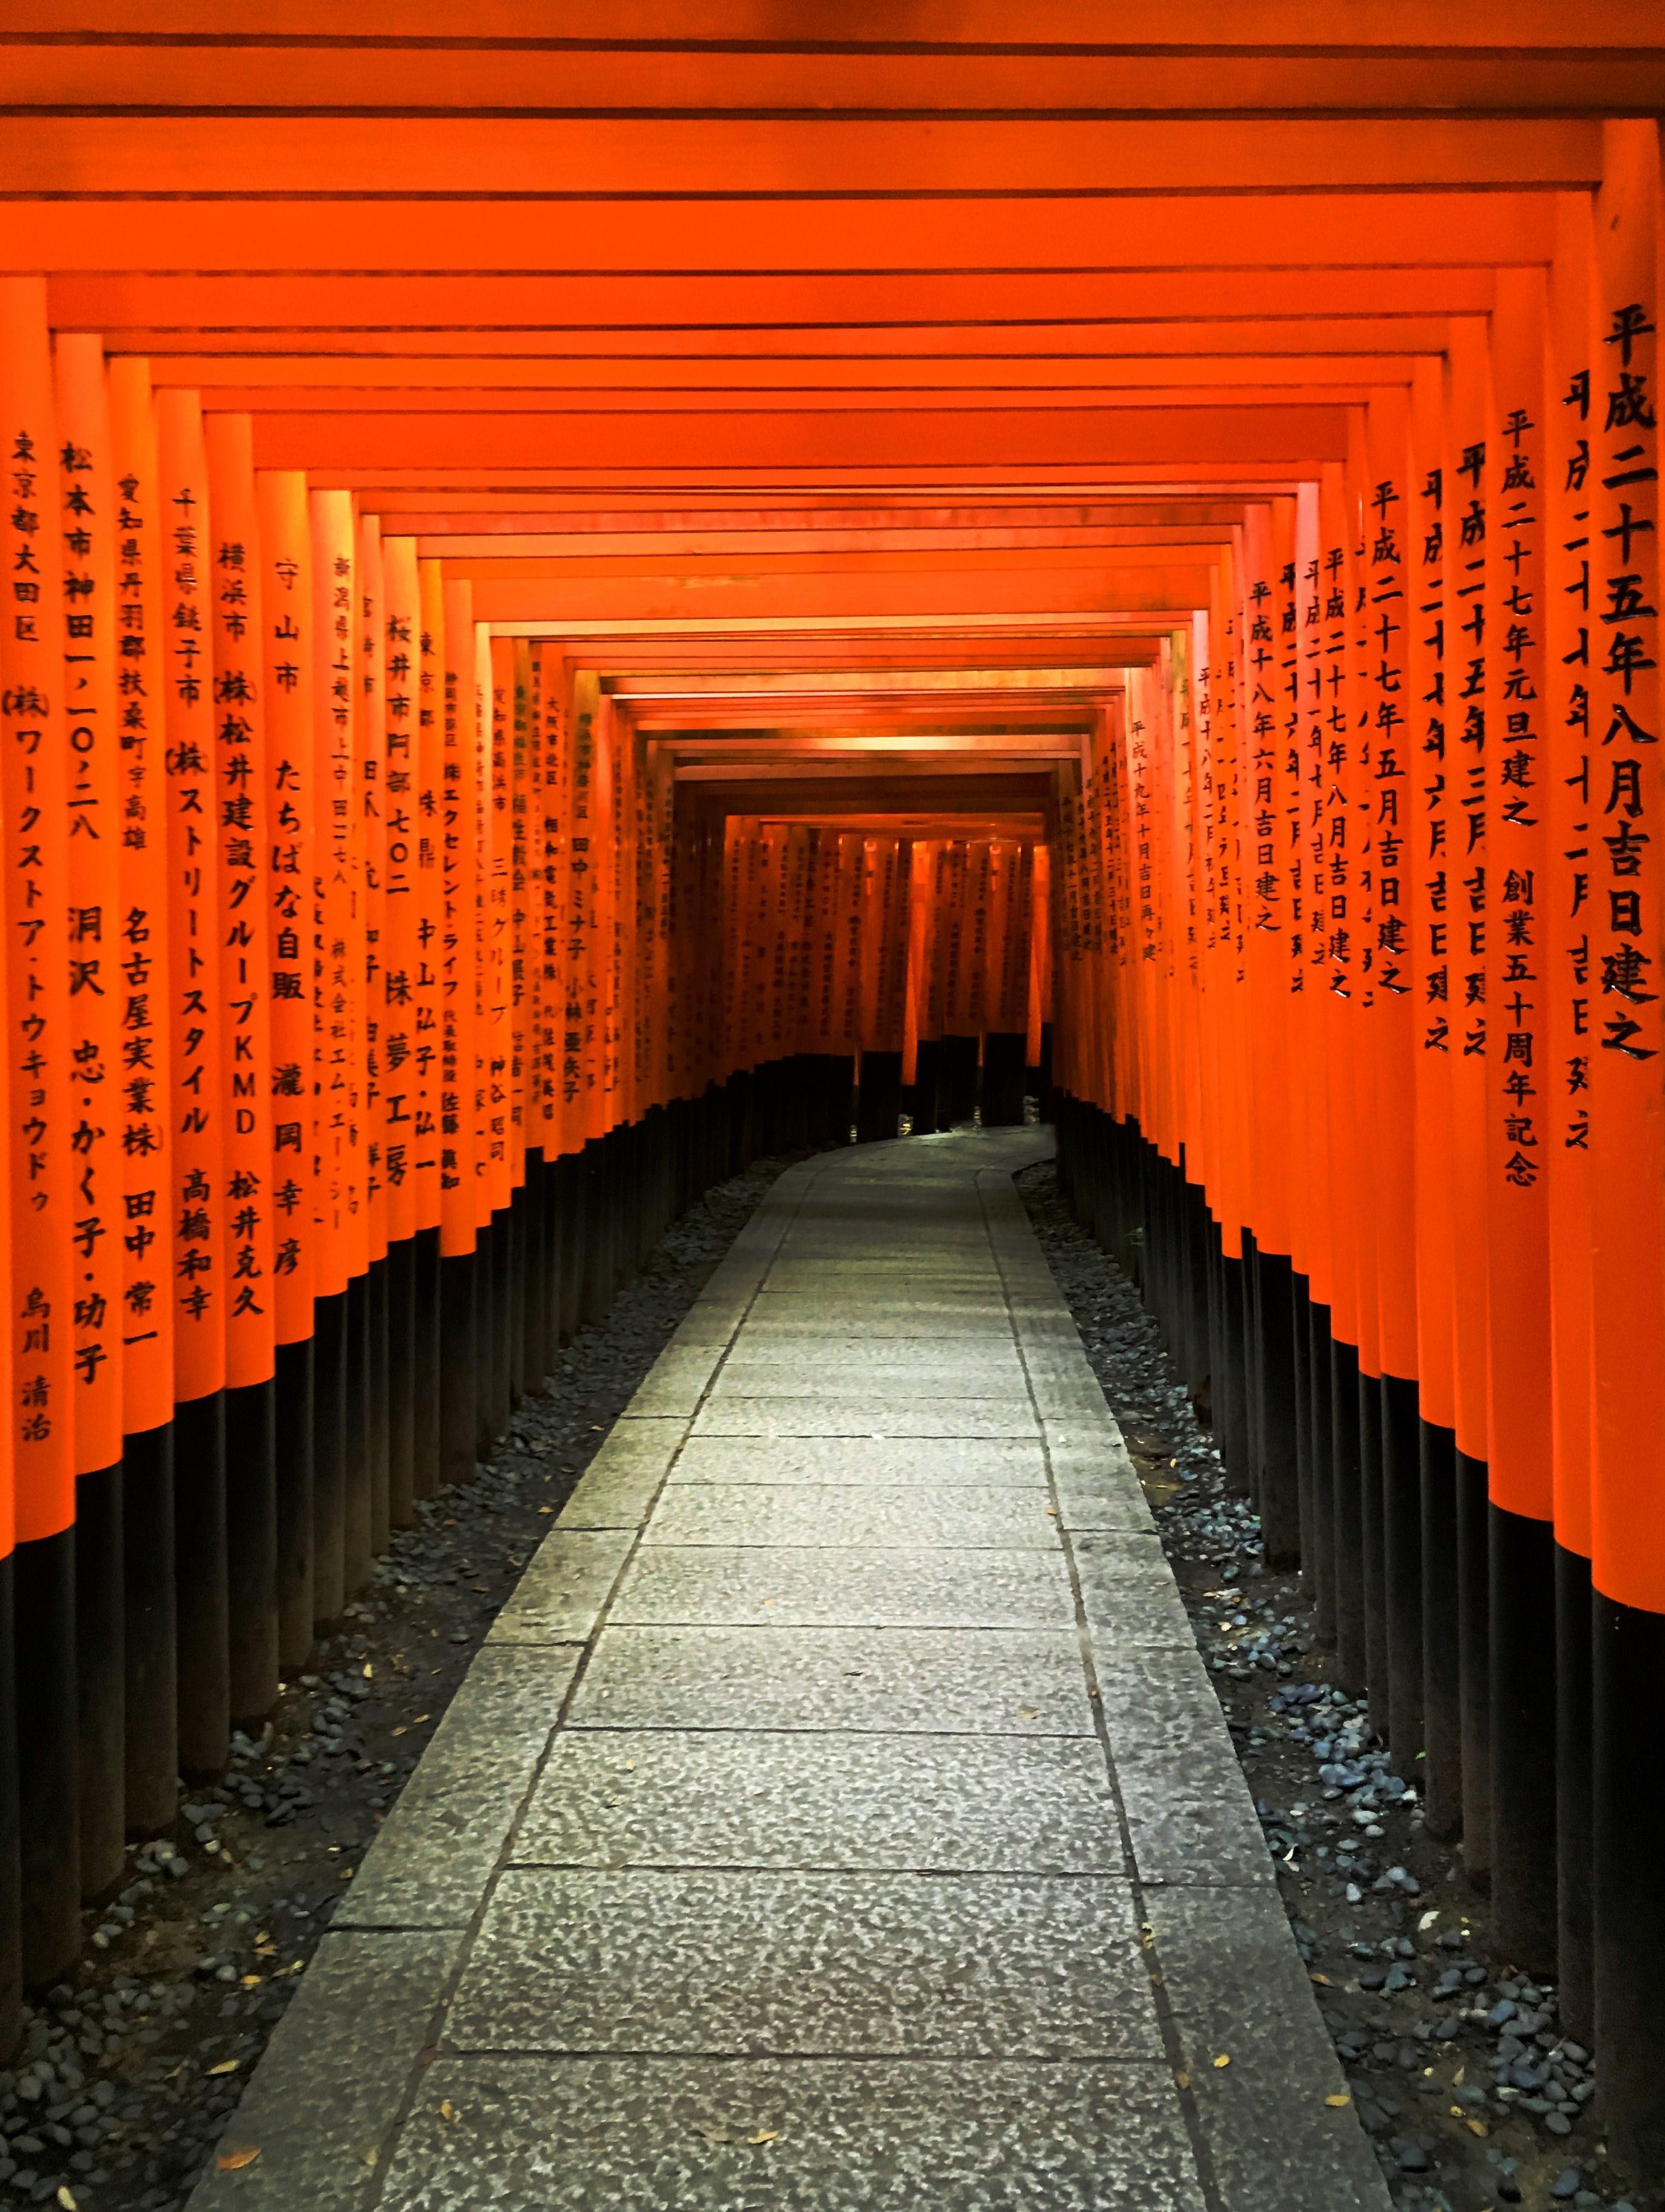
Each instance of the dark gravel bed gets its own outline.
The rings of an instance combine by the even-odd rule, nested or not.
[[[398,1535],[368,1587],[284,1693],[257,1741],[240,1736],[222,1784],[185,1793],[174,1834],[130,1849],[128,1880],[112,1903],[86,1917],[87,1942],[76,1972],[35,2008],[14,2066],[0,2071],[0,2203],[58,2203],[66,2212],[170,2212],[183,2203],[361,1857],[400,1791],[532,1549],[719,1261],[787,1160],[777,1158],[715,1188],[675,1224],[599,1328],[585,1329],[562,1354],[544,1395],[525,1400],[495,1458],[469,1483],[420,1508],[418,1525]]]
[[[1370,1730],[1365,1705],[1337,1686],[1333,1653],[1320,1645],[1302,1577],[1265,1570],[1254,1510],[1224,1486],[1218,1455],[1133,1285],[1067,1213],[1049,1162],[1023,1172],[1016,1182],[1143,1484],[1255,1799],[1297,1942],[1396,2204],[1406,2212],[1475,2212],[1495,2206],[1649,2208],[1665,2203],[1610,2166],[1596,2120],[1591,2054],[1559,2031],[1554,1988],[1526,1979],[1491,1953],[1486,1903],[1466,1881],[1459,1858],[1425,1832],[1413,1772],[1399,1772]]]

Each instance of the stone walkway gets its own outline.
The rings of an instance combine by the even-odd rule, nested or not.
[[[1010,1181],[1047,1139],[1015,1131],[911,1139],[818,1158],[782,1176],[612,1432],[532,1563],[339,1911],[192,2203],[198,2212],[253,2194],[276,2212],[1385,2212],[1389,2200],[1318,2019],[1234,1754],[1131,1466]]]

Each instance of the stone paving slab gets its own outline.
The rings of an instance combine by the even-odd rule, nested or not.
[[[897,2212],[1206,2212],[1169,2073],[1152,2062],[1063,2065],[921,2060],[560,2060],[484,2057],[441,2060],[428,2076],[380,2202],[381,2212],[447,2212],[489,2204],[495,2212],[850,2212],[887,2205]]]
[[[276,2212],[1388,2212],[1389,2197],[1351,2108],[1291,1936],[1249,1792],[1128,1456],[1011,1183],[1046,1140],[1022,1130],[873,1145],[803,1163],[778,1179],[611,1434],[532,1561],[357,1877],[228,2130],[260,2158],[200,2185],[192,2212],[252,2191]]]
[[[471,1918],[497,1865],[551,1735],[581,1656],[579,1649],[483,1651],[457,1692],[416,1772],[371,1846],[331,1923],[337,1928],[462,1928]]]
[[[258,2149],[259,2160],[226,2171],[211,2163],[190,2199],[193,2212],[210,2212],[249,2197],[276,2212],[357,2212],[367,2204],[388,2154],[421,2051],[434,2033],[463,1942],[458,1930],[385,1933],[326,1933],[222,2139],[222,2155],[238,2148]]]
[[[859,1549],[852,1546],[794,1548],[644,1546],[622,1583],[609,1615],[614,1626],[648,1624],[1012,1628],[1073,1626],[1075,1603],[1064,1562],[1054,1546],[1048,1549]]]
[[[702,1436],[848,1436],[883,1435],[927,1437],[1036,1437],[1039,1427],[1026,1395],[1001,1399],[911,1401],[908,1398],[760,1395],[708,1400],[696,1418],[691,1433]]]
[[[1120,1485],[1087,1480],[1056,1484],[1054,1491],[1060,1527],[1071,1533],[1153,1533],[1155,1524],[1142,1492],[1130,1496]]]
[[[724,1366],[725,1376],[782,1367],[794,1372],[811,1372],[829,1381],[851,1373],[861,1382],[887,1365],[927,1369],[939,1364],[1023,1376],[1026,1372],[1015,1343],[967,1345],[963,1337],[911,1338],[896,1352],[876,1352],[870,1339],[825,1339],[811,1348],[801,1348],[794,1340],[759,1346],[748,1333],[745,1342],[736,1344]]]
[[[829,1485],[709,1482],[684,1484],[666,1492],[644,1539],[645,1547],[704,1545],[801,1546],[909,1548],[1031,1547],[1058,1554],[1056,1523],[1045,1495],[1037,1490],[923,1481],[894,1487],[871,1482],[844,1492]]]
[[[993,1319],[1005,1320],[1004,1309],[993,1299],[972,1305],[912,1298],[882,1302],[858,1297],[817,1301],[815,1318],[806,1315],[803,1298],[757,1300],[745,1319],[744,1340],[754,1347],[777,1343],[812,1344],[830,1334],[842,1342],[879,1340],[902,1340],[987,1337]]]
[[[635,1528],[644,1521],[688,1431],[687,1415],[629,1418],[617,1423],[580,1480],[559,1516],[562,1529]]]
[[[703,1869],[560,1869],[513,1867],[500,1875],[447,2018],[447,2040],[459,2050],[806,2056],[858,2051],[868,2056],[1160,2058],[1130,1887],[1121,1878]]]
[[[1101,1750],[1094,1741],[671,1731],[605,1735],[563,1730],[538,1780],[513,1844],[517,1861],[549,1864],[727,1866],[1121,1875],[1126,1864]]]
[[[632,1416],[691,1415],[712,1382],[723,1355],[722,1346],[674,1340],[664,1349],[649,1375],[640,1386],[632,1402]]]
[[[1124,1792],[1123,1802],[1136,1870],[1145,1885],[1235,1888],[1263,1885],[1275,1891],[1275,1875],[1247,1790],[1213,1796],[1175,1796],[1173,1784],[1165,1787],[1153,1777],[1147,1777],[1145,1790]]]
[[[712,1400],[845,1396],[857,1389],[864,1398],[970,1401],[1028,1401],[1029,1382],[1015,1357],[1008,1363],[969,1356],[960,1361],[903,1358],[848,1358],[826,1370],[805,1353],[796,1353],[785,1360],[729,1358],[710,1382]]]
[[[931,1733],[1086,1735],[1093,1731],[1092,1711],[1081,1672],[1079,1637],[1072,1631],[610,1627],[604,1632],[568,1711],[571,1726],[849,1729]]]
[[[1200,2111],[1201,2124],[1224,2202],[1234,2208],[1263,2204],[1286,2212],[1373,2212],[1387,2202],[1382,2177],[1350,2106],[1332,2106],[1326,2099],[1347,2094],[1347,2083],[1320,2020],[1276,1890],[1267,1886],[1251,1891],[1171,1890],[1147,1894],[1146,1911],[1164,1965],[1165,1984]],[[1223,2053],[1232,2062],[1224,2069],[1212,2063]]]
[[[488,1645],[568,1644],[581,1645],[594,1632],[600,1612],[637,1537],[635,1529],[586,1529],[562,1523],[538,1547],[513,1595],[496,1616],[488,1638]]]
[[[912,1486],[923,1481],[938,1486],[1048,1488],[1048,1460],[1040,1439],[787,1438],[763,1439],[690,1437],[671,1468],[670,1486],[694,1483]]]

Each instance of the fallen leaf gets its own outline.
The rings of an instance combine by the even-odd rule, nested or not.
[[[1485,2138],[1489,2131],[1486,2124],[1479,2119],[1470,2118],[1467,2123],[1470,2131],[1479,2137]]]
[[[448,2099],[441,2102],[438,2108],[439,2116],[447,2123],[454,2123],[457,2117],[454,2107]]]
[[[415,1720],[410,1725],[420,1725],[428,1722],[431,1717],[428,1713],[425,1713],[416,1717]]]
[[[1352,2101],[1348,2093],[1340,2093],[1326,2096],[1325,2102],[1329,2108],[1341,2109],[1348,2107]]]
[[[393,1729],[391,1732],[392,1738],[401,1737],[407,1730],[403,1724]]]
[[[374,1675],[374,1668],[372,1664],[367,1662],[362,1668],[362,1674],[364,1679],[372,1679]]]
[[[208,2069],[210,2077],[228,2075],[238,2070],[240,2062],[235,2058],[231,2058],[216,2064]]]
[[[216,2171],[232,2172],[242,2170],[257,2161],[262,2156],[259,2147],[235,2147],[216,2158]]]
[[[540,1515],[549,1516],[553,1514],[554,1510],[551,1506],[544,1505],[538,1508]]]
[[[246,1988],[253,1988],[260,1985],[261,1977],[255,1973],[251,1972],[241,1978],[240,1985]]]
[[[1226,2068],[1232,2063],[1229,2054],[1220,2054],[1214,2058],[1212,2062],[1213,2067],[1217,2069]]]
[[[77,2212],[76,2201],[67,2185],[60,2185],[57,2191],[56,2201],[59,2206],[64,2208],[64,2212]]]
[[[1320,1972],[1314,1972],[1310,1974],[1310,1980],[1316,1984],[1324,1987],[1329,1987],[1333,1985],[1328,1976]]]
[[[1176,2085],[1182,2090],[1188,2089],[1191,2085],[1191,2078],[1188,2071],[1180,2070],[1175,2074]]]
[[[779,2130],[760,2129],[747,2141],[753,2145],[762,2145],[778,2140]]]

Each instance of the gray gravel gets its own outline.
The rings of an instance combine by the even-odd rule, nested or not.
[[[337,1634],[319,1646],[309,1669],[289,1684],[258,1740],[239,1735],[222,1784],[184,1791],[173,1834],[130,1849],[126,1880],[113,1899],[86,1917],[86,1945],[76,1972],[33,2011],[16,2063],[0,2072],[0,2203],[55,2203],[72,2212],[170,2212],[182,2204],[332,1915],[340,1890],[398,1793],[533,1547],[714,1267],[787,1161],[775,1158],[717,1188],[674,1225],[599,1328],[586,1328],[562,1355],[545,1395],[523,1402],[494,1459],[469,1483],[420,1508],[417,1526],[398,1535]]]
[[[1597,2123],[1591,2053],[1559,2031],[1554,1989],[1522,1978],[1491,1954],[1486,1904],[1467,1882],[1457,1858],[1425,1832],[1414,1775],[1401,1774],[1370,1730],[1367,1705],[1336,1685],[1333,1654],[1318,1644],[1310,1600],[1300,1577],[1267,1571],[1253,1507],[1227,1490],[1208,1426],[1174,1370],[1137,1291],[1067,1212],[1049,1162],[1016,1179],[1099,1382],[1124,1431],[1253,1793],[1284,1899],[1359,2111],[1402,2212],[1480,2212],[1491,2206],[1656,2208],[1665,2202],[1610,2166]]]

